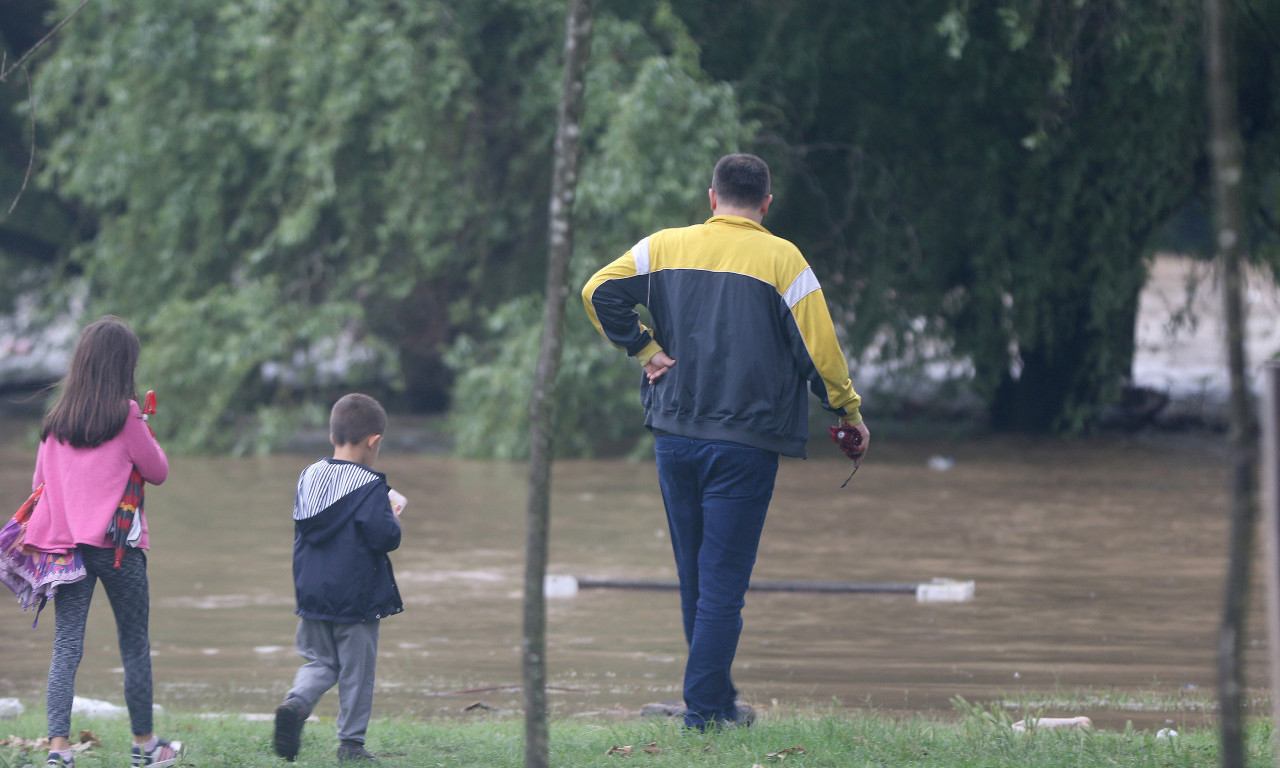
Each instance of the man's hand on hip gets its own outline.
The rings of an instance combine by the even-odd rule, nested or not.
[[[650,385],[656,384],[676,362],[663,351],[658,351],[644,366],[644,370]]]

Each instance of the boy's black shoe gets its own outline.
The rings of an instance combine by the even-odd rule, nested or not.
[[[376,761],[376,757],[365,750],[363,744],[347,744],[343,743],[337,749],[337,758],[339,762],[354,761]]]
[[[276,754],[289,761],[294,761],[299,753],[300,747],[301,732],[306,719],[306,714],[300,711],[296,706],[286,702],[277,708],[275,713],[273,746]]]

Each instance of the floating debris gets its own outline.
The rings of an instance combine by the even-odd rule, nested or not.
[[[1077,717],[1063,718],[1044,717],[1040,718],[1032,718],[1018,721],[1012,724],[1012,730],[1019,732],[1035,729],[1045,729],[1060,728],[1083,729],[1093,728],[1091,718],[1084,716]]]

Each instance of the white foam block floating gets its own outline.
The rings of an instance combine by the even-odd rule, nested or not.
[[[913,591],[918,602],[968,602],[974,599],[976,586],[974,581],[936,578],[927,583],[916,584]],[[572,575],[549,574],[544,577],[544,595],[548,598],[563,598],[575,596],[580,588],[579,580]],[[888,585],[892,589],[886,589],[884,584],[837,584],[817,583],[814,591],[839,592],[912,592],[910,583]],[[607,584],[611,586],[658,589],[666,588],[675,589],[678,585],[674,582],[655,581],[635,582],[622,581]],[[804,584],[791,585],[792,591],[804,591]],[[606,586],[605,582],[591,580],[590,586]]]
[[[970,580],[966,581],[949,579],[935,578],[930,582],[917,585],[916,592],[917,602],[968,602],[974,599],[976,586],[974,581]]]
[[[1011,727],[1013,731],[1022,732],[1031,728],[1050,729],[1056,728],[1079,729],[1087,729],[1092,727],[1092,720],[1086,716],[1079,716],[1066,718],[1046,717],[1023,720],[1013,723]]]

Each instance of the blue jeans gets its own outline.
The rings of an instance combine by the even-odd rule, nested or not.
[[[779,454],[736,443],[659,434],[654,442],[657,471],[665,506],[679,579],[684,631],[689,648],[684,680],[685,726],[702,729],[713,721],[730,722],[736,719],[736,692],[730,672],[742,628],[742,610],[776,476]]]

